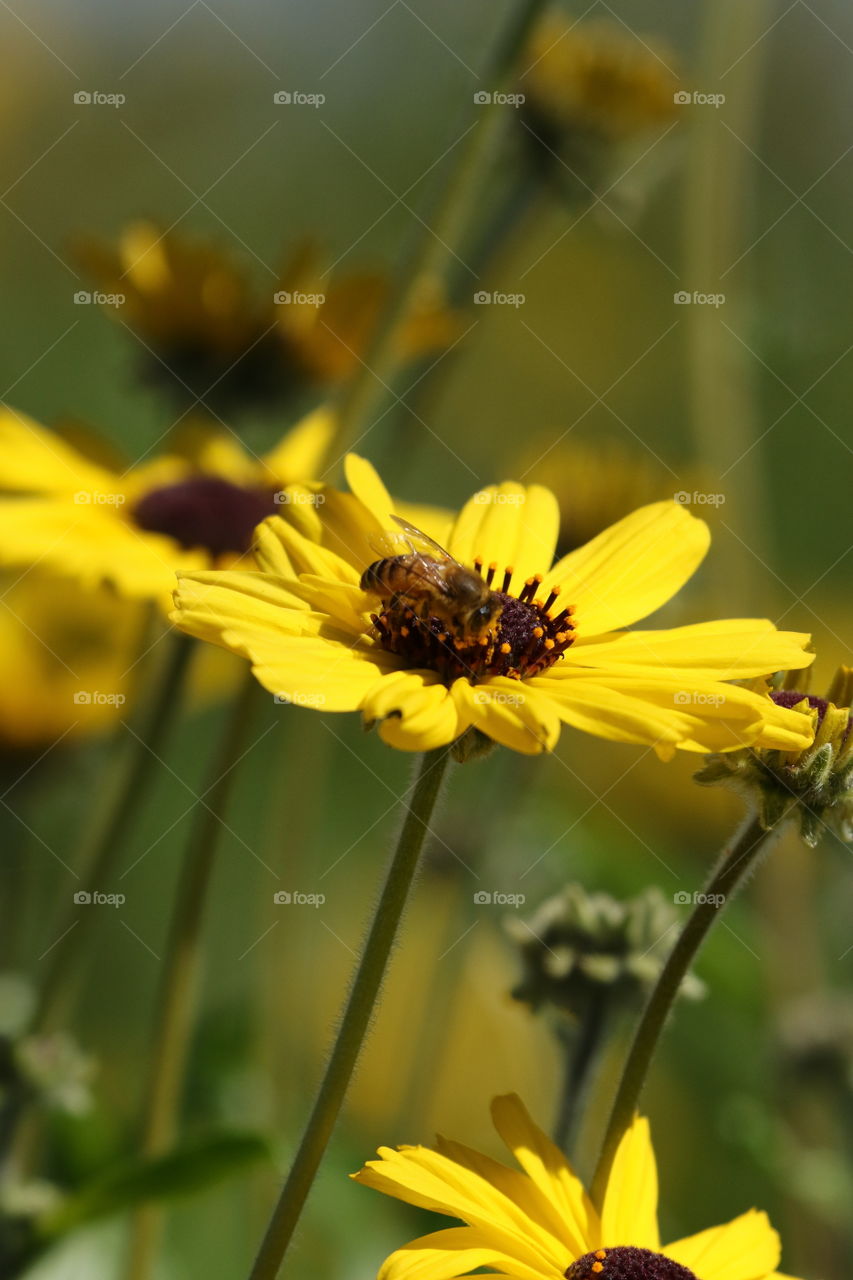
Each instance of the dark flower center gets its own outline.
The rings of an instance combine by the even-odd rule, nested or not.
[[[151,490],[136,505],[132,516],[137,526],[148,532],[164,534],[175,539],[184,549],[205,548],[215,557],[228,553],[243,554],[250,548],[254,527],[276,510],[273,493],[268,490],[243,488],[219,477],[199,476],[175,484]]]
[[[447,621],[432,615],[418,616],[406,602],[392,598],[383,601],[382,612],[372,615],[380,640],[385,648],[404,657],[410,667],[435,669],[447,683],[465,676],[474,683],[497,676],[519,679],[541,674],[561,658],[575,638],[570,606],[552,614],[559,593],[553,590],[545,601],[535,597],[543,579],[539,575],[526,581],[517,595],[509,594],[513,570],[507,569],[504,574],[501,591],[490,590],[490,602],[500,603],[500,613],[494,625],[484,634],[474,636],[460,628],[456,634]],[[497,566],[491,565],[484,574],[482,563],[476,560],[475,567],[491,588]]]
[[[819,723],[823,720],[828,704],[825,699],[812,695],[808,695],[792,690],[780,690],[771,692],[770,697],[778,705],[785,708],[792,709],[801,703],[805,698],[808,702],[810,707],[817,710]]]
[[[564,1274],[567,1280],[644,1280],[696,1280],[695,1274],[684,1266],[660,1254],[644,1249],[628,1246],[609,1249],[600,1249],[585,1255],[569,1267]]]

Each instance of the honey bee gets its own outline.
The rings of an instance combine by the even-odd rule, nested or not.
[[[395,515],[393,519],[407,535],[410,551],[405,554],[388,555],[372,563],[363,573],[360,584],[363,590],[376,596],[385,606],[404,605],[418,618],[424,621],[432,616],[445,624],[457,638],[478,641],[497,621],[503,608],[501,599],[475,571],[460,564],[442,547],[422,531]]]

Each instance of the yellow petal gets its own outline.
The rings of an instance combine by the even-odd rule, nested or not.
[[[502,677],[496,677],[473,687],[465,677],[454,681],[451,691],[459,711],[460,727],[472,725],[500,744],[524,754],[532,755],[552,750],[558,739],[560,731],[559,715],[550,700],[541,696],[528,685]]]
[[[496,1098],[492,1104],[492,1118],[498,1133],[521,1167],[539,1191],[555,1208],[561,1218],[575,1258],[598,1245],[599,1231],[598,1217],[581,1183],[568,1164],[563,1154],[533,1121],[519,1097],[513,1094]]]
[[[671,598],[694,573],[708,549],[710,534],[705,523],[674,502],[660,502],[641,508],[559,561],[547,576],[542,588],[560,587],[565,604],[576,606],[576,625],[580,636],[594,636],[622,628],[652,613]]]
[[[780,1261],[781,1249],[778,1235],[763,1212],[752,1210],[725,1225],[707,1230],[669,1245],[661,1252],[694,1271],[700,1280],[764,1280],[772,1274]]]
[[[65,494],[71,497],[78,492],[88,495],[89,501],[96,495],[122,494],[123,487],[118,476],[109,470],[95,465],[55,434],[43,427],[26,415],[8,408],[1,408],[0,413],[0,489],[34,494],[41,493]]]
[[[652,745],[665,744],[678,745],[689,733],[693,723],[675,709],[662,710],[642,698],[609,688],[607,681],[597,682],[580,677],[576,679],[544,675],[529,681],[526,686],[551,701],[560,719],[575,728],[612,741]]]
[[[308,573],[315,574],[329,580],[357,584],[360,576],[353,567],[336,553],[321,545],[318,540],[306,536],[291,524],[278,516],[267,517],[256,530],[253,551],[256,560],[262,570],[285,577]]]
[[[498,569],[498,586],[504,569],[512,567],[514,588],[518,590],[526,578],[537,573],[546,574],[555,551],[559,526],[559,511],[556,499],[550,490],[537,485],[526,487],[510,481],[496,486],[489,486],[473,496],[461,511],[451,532],[448,550],[460,562],[470,564],[479,556],[486,565],[495,562]]]
[[[513,1252],[513,1238],[493,1230],[485,1231],[469,1227],[457,1227],[433,1233],[415,1240],[390,1256],[380,1268],[377,1280],[455,1280],[479,1267],[496,1268],[507,1268],[499,1274],[510,1274],[518,1280],[549,1280],[560,1273],[553,1268],[527,1264]]]
[[[392,517],[395,508],[393,499],[372,464],[364,458],[352,453],[346,456],[344,466],[346,479],[352,493],[376,519],[383,529],[394,529]]]
[[[636,1117],[630,1129],[623,1136],[616,1154],[607,1184],[601,1218],[601,1247],[630,1243],[636,1247],[659,1251],[660,1245],[657,1216],[658,1188],[657,1169],[647,1119]]]
[[[319,473],[337,428],[337,417],[330,407],[322,406],[302,419],[263,459],[265,468],[282,487],[295,482],[319,479]]]
[[[567,652],[561,665],[624,670],[688,668],[724,679],[748,678],[779,670],[796,669],[810,666],[815,656],[804,651],[811,638],[807,633],[777,631],[773,623],[762,619],[733,619],[658,630],[637,630],[594,637],[586,642],[582,636]]]
[[[434,672],[397,671],[385,676],[371,688],[360,707],[366,725],[380,721],[380,735],[386,743],[398,749],[416,751],[423,751],[451,743],[459,734],[457,707],[447,689]]]

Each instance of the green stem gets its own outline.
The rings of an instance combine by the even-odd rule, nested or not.
[[[82,873],[74,891],[92,893],[106,888],[131,826],[143,804],[166,737],[178,709],[195,642],[185,634],[176,631],[167,638],[169,650],[152,681],[151,687],[140,692],[140,720],[133,733],[120,726],[121,737],[110,758],[110,769],[82,839],[82,847],[77,861]],[[50,965],[44,981],[33,1025],[40,1030],[51,1029],[65,1020],[75,997],[88,931],[80,926],[81,909],[69,893],[70,901],[56,928],[57,941],[50,950]]]
[[[339,408],[339,426],[335,452],[344,452],[360,437],[372,412],[379,414],[382,400],[394,394],[389,385],[395,371],[395,352],[401,326],[414,311],[423,287],[442,280],[463,241],[473,214],[478,211],[478,198],[512,114],[504,104],[492,102],[478,109],[481,113],[463,144],[461,157],[433,215],[419,224],[416,243],[396,278],[400,281],[393,291],[380,326],[362,362],[361,370],[345,393]],[[490,69],[481,81],[493,92],[508,91],[513,87],[518,57],[542,11],[547,7],[547,0],[523,0],[500,36],[492,56]]]
[[[223,827],[223,819],[245,746],[260,688],[249,671],[227,718],[220,746],[210,766],[210,781],[199,800],[187,843],[171,918],[165,959],[162,968],[150,1075],[147,1086],[139,1153],[143,1157],[153,1157],[168,1151],[174,1140],[193,1024],[202,947],[202,929],[215,855]],[[143,1280],[150,1275],[156,1253],[163,1216],[160,1208],[144,1207],[134,1216],[127,1274],[129,1280]]]
[[[592,1069],[598,1059],[609,1021],[609,1001],[606,992],[602,990],[600,998],[591,1003],[574,1035],[570,1035],[566,1029],[560,1036],[565,1055],[565,1070],[557,1120],[554,1131],[554,1142],[569,1156],[575,1140],[578,1121],[583,1109]]]
[[[784,819],[770,831],[764,830],[757,817],[751,817],[722,856],[704,891],[696,896],[694,907],[653,989],[631,1045],[611,1113],[597,1168],[592,1183],[593,1202],[601,1207],[614,1157],[622,1137],[632,1123],[653,1057],[665,1025],[686,976],[711,928],[755,866],[770,840],[784,826]]]
[[[422,757],[398,843],[368,933],[325,1075],[301,1142],[251,1272],[250,1280],[273,1280],[277,1276],[336,1123],[374,1013],[387,966],[418,865],[420,854],[450,757],[449,747],[426,752]]]

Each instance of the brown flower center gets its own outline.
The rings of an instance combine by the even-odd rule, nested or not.
[[[540,674],[555,664],[572,644],[575,637],[570,606],[554,612],[558,594],[554,589],[544,601],[536,596],[542,581],[541,574],[527,580],[517,595],[509,593],[513,569],[507,568],[500,591],[490,590],[490,600],[501,605],[497,622],[484,633],[474,636],[462,629],[450,627],[447,620],[431,614],[417,615],[407,602],[393,597],[383,601],[382,611],[372,616],[379,639],[386,649],[403,657],[410,667],[436,669],[447,683],[463,676],[475,683],[496,676],[520,679]],[[493,563],[484,574],[482,562],[478,560],[474,565],[491,589],[497,568]]]
[[[198,476],[175,484],[151,490],[137,503],[132,515],[138,527],[148,532],[163,534],[173,538],[185,549],[205,548],[215,557],[229,553],[242,554],[249,550],[254,529],[261,521],[276,510],[273,492],[265,490],[244,488],[215,476]]]
[[[571,1265],[564,1273],[567,1280],[696,1280],[695,1274],[684,1266],[660,1254],[644,1249],[627,1246],[610,1249],[601,1249],[587,1254]]]

